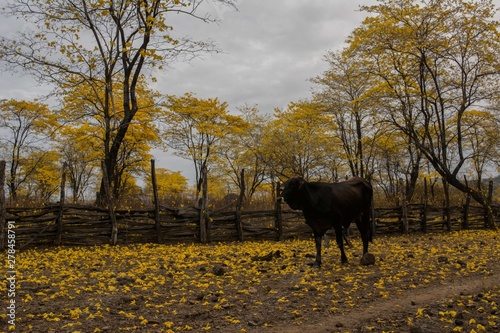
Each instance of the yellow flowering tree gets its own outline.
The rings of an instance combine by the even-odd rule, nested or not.
[[[500,83],[498,50],[500,46],[500,24],[495,18],[496,10],[491,1],[442,0],[382,0],[375,5],[361,7],[369,15],[349,38],[350,49],[359,59],[365,69],[376,77],[379,86],[375,87],[380,99],[380,109],[387,114],[386,119],[411,142],[447,183],[464,193],[468,193],[481,204],[487,205],[487,199],[481,190],[464,181],[463,176],[469,167],[473,153],[467,143],[467,112],[495,101],[500,93]]]
[[[168,0],[136,1],[110,0],[96,1],[34,0],[29,2],[22,0],[10,0],[2,9],[3,15],[19,17],[30,23],[29,28],[13,36],[0,37],[0,60],[7,65],[9,69],[26,71],[42,82],[53,84],[61,95],[85,83],[93,95],[92,102],[98,103],[104,117],[103,127],[105,132],[102,150],[110,187],[121,186],[117,180],[117,167],[123,142],[141,107],[138,101],[138,87],[143,73],[152,73],[179,58],[189,59],[203,52],[212,52],[218,50],[213,42],[198,41],[175,32],[170,19],[172,15],[181,16],[206,22],[215,22],[215,18],[200,12],[204,7],[199,5],[202,1]],[[234,6],[235,0],[213,0],[214,3]],[[115,125],[115,115],[118,108],[122,115]],[[105,191],[102,184],[101,192]]]
[[[234,115],[230,114],[227,103],[219,101],[218,98],[200,99],[196,97],[191,93],[187,93],[182,96],[168,96],[168,100],[165,105],[165,111],[164,122],[165,126],[163,134],[166,146],[173,149],[175,154],[192,161],[195,169],[196,191],[198,196],[202,188],[203,176],[203,170],[209,171],[210,167],[214,166],[217,159],[217,152],[220,147],[221,139],[240,131],[247,125],[242,118]]]
[[[325,111],[321,104],[309,101],[300,101],[294,103],[290,103],[287,109],[283,110],[279,109],[275,110],[274,118],[268,125],[263,137],[262,157],[273,173],[281,178],[286,178],[296,174],[307,178],[326,178],[336,178],[338,171],[341,142],[333,136],[334,123],[329,115]]]
[[[46,104],[36,101],[12,100],[0,100],[0,128],[4,130],[5,135],[0,139],[2,142],[2,153],[8,164],[8,168],[7,185],[11,199],[15,201],[20,187],[27,182],[42,162],[44,158],[43,151],[48,151],[50,148],[49,144],[58,125],[57,119],[55,115]]]
[[[105,108],[100,102],[102,98],[95,99],[92,85],[84,83],[77,86],[73,86],[63,98],[63,106],[60,113],[65,123],[58,141],[67,163],[74,200],[78,197],[82,198],[89,184],[90,179],[100,175],[101,163],[106,157],[106,142],[111,138],[119,134],[119,127],[125,115],[124,110],[120,107],[121,103],[117,103],[112,117],[108,118]],[[127,186],[135,183],[130,177],[142,175],[148,169],[152,146],[159,142],[158,128],[153,121],[160,111],[156,104],[157,94],[148,88],[144,77],[140,78],[136,90],[138,109],[134,118],[130,123],[121,144],[116,157],[116,163],[113,168],[112,193],[115,198],[119,199],[130,190]],[[124,88],[117,85],[114,91],[119,91]]]

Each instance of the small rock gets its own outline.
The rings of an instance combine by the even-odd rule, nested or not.
[[[361,259],[361,264],[364,265],[374,265],[375,263],[375,256],[373,254],[369,253],[365,253]]]
[[[449,263],[449,261],[448,257],[444,256],[439,256],[438,258],[438,262],[441,263]]]
[[[136,279],[129,277],[119,277],[116,279],[119,285],[125,285],[130,284],[136,281],[134,280]]]
[[[335,325],[335,327],[340,328],[345,326],[341,323],[341,322],[337,322]]]
[[[438,258],[438,262],[446,264],[450,262],[451,261],[447,258],[449,257],[443,256],[439,256]]]
[[[252,327],[260,326],[262,325],[260,321],[258,319],[252,318],[250,319],[249,319],[247,323],[248,323],[249,326],[254,326]]]
[[[134,299],[133,297],[129,296],[122,296],[121,300],[123,304],[124,303],[127,304],[131,303]]]
[[[225,273],[225,269],[220,265],[215,265],[213,269],[213,274],[217,276],[223,276]]]
[[[272,250],[269,254],[262,256],[255,256],[250,259],[253,261],[272,261],[274,257],[275,258],[280,258],[281,256],[281,252],[282,251],[278,250],[274,252]]]

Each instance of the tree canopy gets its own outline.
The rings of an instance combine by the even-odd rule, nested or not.
[[[197,41],[187,37],[178,37],[167,19],[172,15],[182,14],[189,18],[211,22],[215,22],[214,18],[197,12],[203,0],[197,1],[170,0],[138,1],[116,1],[112,0],[98,1],[79,0],[71,2],[59,0],[43,1],[12,0],[3,9],[5,14],[22,17],[34,27],[11,38],[0,37],[0,60],[14,70],[20,69],[29,73],[42,82],[54,84],[58,92],[63,95],[83,84],[87,86],[88,92],[93,94],[91,107],[98,108],[102,112],[105,134],[102,148],[107,178],[116,195],[119,185],[119,171],[117,167],[123,142],[136,115],[140,108],[137,93],[142,74],[153,68],[160,69],[180,57],[193,57],[202,52],[211,52],[218,49],[213,42]],[[219,3],[234,6],[233,0],[213,0]],[[122,114],[116,126],[112,126],[117,113]],[[106,188],[101,185],[101,193]]]
[[[276,108],[273,115],[264,115],[257,105],[232,106],[216,97],[198,98],[195,91],[176,96],[150,89],[153,69],[160,71],[175,60],[218,50],[213,43],[184,38],[168,20],[172,13],[211,23],[217,19],[199,13],[201,1],[87,1],[67,2],[58,0],[42,1],[11,0],[3,11],[23,17],[36,28],[12,37],[0,37],[0,60],[12,70],[21,69],[54,86],[58,104],[50,105],[35,101],[1,100],[0,127],[9,134],[2,151],[10,166],[9,189],[13,197],[20,190],[48,198],[54,190],[55,173],[66,162],[74,201],[84,200],[86,193],[103,189],[103,170],[107,174],[114,198],[138,192],[139,179],[144,177],[155,148],[161,147],[193,162],[197,196],[208,176],[213,180],[212,193],[223,195],[235,189],[244,190],[249,199],[261,189],[270,193],[272,181],[297,174],[311,180],[337,181],[349,176],[365,177],[377,185],[389,200],[396,202],[402,178],[407,198],[412,199],[422,179],[440,179],[484,205],[488,205],[482,183],[484,176],[500,170],[500,107],[500,23],[496,20],[497,10],[491,0],[380,0],[374,5],[360,7],[368,15],[347,39],[344,48],[325,52],[326,70],[310,80],[315,85],[310,98],[290,102],[286,108]],[[158,168],[161,196],[179,203],[180,191],[189,191],[185,178],[178,172]],[[234,7],[233,0],[214,1]]]
[[[491,110],[490,103],[499,95],[500,79],[498,50],[500,45],[499,23],[495,19],[495,9],[491,1],[479,1],[429,0],[420,2],[407,0],[385,0],[376,5],[361,8],[370,15],[350,37],[350,48],[363,60],[363,67],[378,80],[377,91],[380,100],[379,105],[390,125],[402,133],[418,149],[445,181],[463,192],[471,193],[477,201],[484,203],[485,199],[481,190],[469,187],[463,178],[475,153],[466,145],[467,127],[465,114],[473,108],[485,108]]]

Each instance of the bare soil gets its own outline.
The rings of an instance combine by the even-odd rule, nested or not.
[[[262,332],[280,332],[295,333],[314,332],[318,333],[343,332],[366,332],[370,331],[377,332],[387,331],[402,332],[451,332],[452,330],[440,327],[443,323],[438,314],[454,308],[454,303],[461,299],[475,299],[480,304],[485,302],[492,306],[487,309],[475,314],[468,311],[470,319],[480,317],[479,321],[486,322],[488,317],[495,317],[500,316],[500,311],[491,309],[500,303],[500,274],[497,273],[486,277],[470,277],[429,286],[409,291],[392,298],[384,300],[374,300],[362,307],[358,307],[339,315],[330,316],[315,323],[308,323],[303,325],[282,327],[269,330],[262,330]],[[408,318],[415,320],[415,315],[419,307],[425,307],[424,317],[412,326],[407,325]],[[489,327],[488,332],[500,332],[500,325],[496,324]],[[460,326],[478,326],[468,324],[469,321],[461,321],[462,325],[458,325],[454,322],[455,327]],[[480,307],[469,304],[466,306],[470,309]],[[488,297],[483,296],[488,293],[493,294]],[[470,330],[463,329],[464,332],[470,332]],[[461,319],[457,319],[459,324]]]
[[[346,250],[351,263],[342,266],[338,249],[333,246],[324,250],[323,266],[319,269],[308,266],[313,261],[314,247],[312,240],[298,241],[177,246],[159,245],[136,245],[112,247],[58,248],[25,251],[19,254],[18,271],[16,326],[11,328],[13,332],[185,332],[286,332],[290,333],[363,332],[433,333],[448,332],[500,332],[500,235],[493,231],[469,231],[457,233],[379,237],[369,246],[376,259],[375,265],[365,266],[359,264],[361,245],[355,238],[352,247]],[[0,286],[2,309],[8,304],[6,283]],[[0,325],[0,332],[7,332],[10,327]]]

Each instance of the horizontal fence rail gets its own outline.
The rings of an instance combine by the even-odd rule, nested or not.
[[[68,204],[56,204],[35,208],[6,208],[5,221],[1,222],[4,230],[15,225],[16,247],[23,248],[34,246],[67,245],[91,245],[112,244],[113,220],[110,216],[109,210],[97,207]],[[208,236],[207,242],[221,242],[251,240],[278,240],[311,237],[311,229],[306,225],[301,211],[283,210],[278,206],[273,210],[208,212],[205,232]],[[157,215],[155,209],[129,210],[117,210],[113,211],[117,225],[117,238],[115,244],[145,243],[156,242],[161,238],[161,243],[190,242],[200,242],[200,223],[202,212],[198,208],[192,207],[177,209],[161,207]],[[455,206],[447,208],[420,204],[410,204],[403,211],[402,207],[374,208],[373,213],[374,227],[376,234],[402,233],[405,229],[405,223],[410,232],[421,231],[432,232],[450,230],[489,228],[487,217],[484,207],[468,206]],[[495,224],[500,222],[500,206],[492,206]],[[7,243],[7,233],[4,233],[4,248]],[[240,227],[243,233],[237,233]]]
[[[154,161],[152,159],[151,167],[154,207],[150,209],[132,209],[126,210],[114,209],[113,199],[107,188],[105,198],[106,208],[84,205],[69,204],[65,202],[65,166],[61,179],[60,203],[33,208],[6,207],[5,190],[5,161],[0,161],[0,249],[6,249],[14,243],[18,249],[36,246],[69,245],[87,245],[145,243],[202,242],[200,243],[254,240],[278,240],[311,237],[313,231],[306,225],[301,211],[284,210],[282,205],[276,202],[275,209],[248,211],[242,210],[244,183],[236,203],[211,211],[206,207],[207,197],[203,196],[199,207],[172,208],[160,205],[158,201]],[[500,206],[491,204],[487,207],[471,205],[469,196],[463,205],[444,207],[422,204],[408,204],[403,196],[402,205],[395,207],[385,207],[374,208],[372,212],[373,228],[376,234],[402,233],[485,228],[494,228],[500,220]],[[488,202],[492,202],[493,184],[490,180]],[[278,198],[280,187],[278,183],[275,194]],[[240,177],[244,180],[244,169]],[[203,179],[208,179],[205,173]]]

